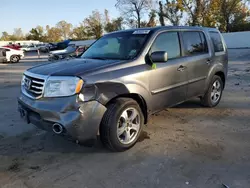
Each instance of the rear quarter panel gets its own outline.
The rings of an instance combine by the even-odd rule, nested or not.
[[[212,54],[212,63],[210,68],[208,74],[206,81],[206,87],[205,91],[207,90],[211,81],[211,80],[215,74],[219,72],[223,72],[226,80],[227,76],[228,68],[228,52],[227,47],[222,35],[221,34],[218,30],[212,29],[214,30],[208,30],[207,33],[209,39],[209,43]],[[215,52],[211,37],[209,33],[209,31],[217,32],[219,33],[222,40],[223,46],[224,47],[224,51],[222,52]]]

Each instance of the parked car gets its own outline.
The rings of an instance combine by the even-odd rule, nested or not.
[[[44,53],[48,53],[52,47],[52,45],[50,44],[45,44],[39,47],[40,52]]]
[[[43,44],[32,44],[28,45],[24,45],[21,47],[21,51],[22,50],[25,52],[36,51],[45,45]]]
[[[21,50],[25,51],[23,52],[35,51],[39,48],[34,44],[30,44],[32,45],[23,45],[21,48]]]
[[[5,47],[10,48],[16,50],[20,50],[21,46],[14,44],[10,44],[2,47]]]
[[[70,40],[64,40],[64,41],[56,43],[49,43],[44,46],[39,48],[41,52],[46,53],[53,51],[62,50],[68,47],[70,42]]]
[[[63,50],[59,50],[50,52],[49,57],[48,55],[48,60],[50,61],[61,60],[69,58],[76,58],[81,56],[87,48],[86,46],[78,46],[70,45],[65,49]]]
[[[0,62],[5,62],[18,63],[24,56],[24,54],[22,50],[17,50],[7,47],[0,47]]]
[[[148,121],[150,115],[166,108],[181,103],[194,97],[200,97],[202,106],[213,107],[218,105],[221,99],[227,76],[228,58],[227,48],[220,32],[215,28],[192,27],[176,27],[160,27],[128,30],[111,33],[104,36],[98,40],[78,59],[48,64],[31,68],[24,72],[21,87],[21,94],[18,100],[20,114],[28,123],[32,123],[43,129],[51,131],[59,135],[67,135],[83,144],[94,142],[98,131],[100,134],[100,138],[104,145],[114,151],[123,151],[132,147],[137,141],[143,127]]]

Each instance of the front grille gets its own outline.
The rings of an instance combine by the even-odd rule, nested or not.
[[[45,79],[35,77],[31,76],[25,75],[24,82],[24,87],[27,93],[31,96],[35,98],[38,98],[42,96],[45,82]]]

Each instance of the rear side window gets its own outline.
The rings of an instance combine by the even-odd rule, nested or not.
[[[151,53],[158,51],[164,51],[168,53],[168,59],[171,59],[180,57],[180,48],[179,37],[177,32],[166,32],[158,35],[153,44],[151,48]]]
[[[210,37],[211,37],[215,52],[223,52],[224,50],[224,49],[221,37],[219,33],[217,32],[208,32],[210,33]]]
[[[202,32],[192,31],[185,31],[187,32],[183,32],[183,36],[184,46],[185,55],[190,56],[194,55],[198,55],[206,53],[208,53],[208,48],[206,40],[204,34]]]

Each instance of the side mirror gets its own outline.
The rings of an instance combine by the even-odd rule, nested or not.
[[[163,51],[155,51],[157,52],[153,52],[150,57],[153,63],[164,63],[168,60],[168,56],[167,52]]]

